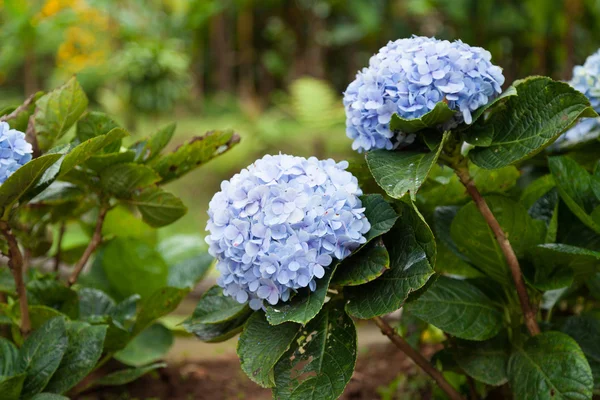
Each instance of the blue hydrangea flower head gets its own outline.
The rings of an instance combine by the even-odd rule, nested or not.
[[[364,234],[371,229],[359,197],[362,193],[356,178],[346,170],[348,163],[283,155],[267,155],[221,184],[221,191],[215,194],[209,205],[207,230],[209,234],[206,238],[210,254],[217,259],[217,268],[220,273],[217,283],[224,289],[224,294],[233,297],[241,303],[249,302],[251,309],[259,309],[264,306],[264,301],[272,305],[280,301],[287,301],[296,290],[307,287],[314,292],[318,280],[324,276],[333,259],[342,260],[366,241]]]
[[[385,149],[390,150],[404,144],[410,144],[416,135],[390,131],[391,116],[395,113],[405,119],[414,119],[422,116],[433,109],[438,102],[443,101],[457,114],[452,122],[470,124],[472,120],[471,112],[485,105],[501,93],[501,86],[505,81],[500,67],[491,64],[491,55],[487,50],[477,47],[472,47],[460,41],[450,42],[433,38],[415,37],[391,41],[370,59],[369,66],[360,71],[345,92],[343,100],[346,112],[346,135],[353,140],[352,148],[360,152],[375,149]]]
[[[25,134],[19,131],[10,128],[9,124],[5,122],[0,122],[0,184],[4,183],[17,169],[32,159],[32,145],[25,140]]]
[[[587,58],[583,65],[575,66],[573,70],[573,76],[569,84],[577,90],[586,95],[595,111],[600,113],[600,50]],[[596,138],[600,135],[600,118],[583,118],[570,129],[558,138],[553,147],[554,148],[570,145]]]

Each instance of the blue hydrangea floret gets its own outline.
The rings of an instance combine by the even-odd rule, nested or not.
[[[472,47],[460,41],[452,42],[425,37],[413,37],[390,42],[370,59],[369,66],[358,72],[356,78],[345,91],[343,100],[346,113],[346,135],[353,140],[352,148],[360,152],[375,149],[385,149],[390,150],[400,145],[412,143],[415,135],[390,130],[391,117],[395,113],[405,119],[416,119],[430,111],[440,102],[445,102],[456,114],[452,123],[472,123],[471,112],[485,105],[500,94],[504,78],[501,68],[491,63],[491,54],[483,48]]]
[[[32,159],[32,145],[26,141],[24,133],[11,128],[7,122],[0,122],[0,184],[4,183],[16,170]]]
[[[587,58],[583,65],[575,66],[573,70],[573,76],[569,84],[577,90],[586,95],[595,111],[600,113],[600,50]],[[568,146],[578,143],[597,138],[600,134],[600,118],[582,118],[570,129],[558,138],[553,148]]]
[[[362,193],[356,178],[346,170],[348,163],[283,155],[267,155],[221,184],[221,191],[215,194],[209,205],[207,230],[209,234],[206,238],[210,254],[217,259],[217,268],[220,273],[217,283],[223,288],[224,294],[232,297],[241,303],[249,302],[251,309],[261,309],[266,303],[274,305],[280,301],[287,301],[293,293],[302,288],[316,289],[318,279],[323,278],[334,259],[342,260],[366,241],[364,234],[371,229],[359,197]]]

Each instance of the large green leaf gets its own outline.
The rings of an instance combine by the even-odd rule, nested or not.
[[[600,233],[600,222],[593,219],[591,214],[595,208],[599,204],[599,200],[594,193],[593,185],[598,178],[589,174],[584,168],[571,158],[564,156],[558,157],[549,157],[548,164],[554,178],[559,193],[562,199],[572,212],[587,226],[597,233]]]
[[[512,283],[511,275],[503,254],[492,232],[474,202],[470,202],[459,210],[451,225],[451,236],[459,251],[466,256],[483,272],[500,283],[508,285]],[[523,256],[527,250],[544,241],[545,230],[544,222],[532,219],[522,205],[502,196],[487,196],[486,200],[490,208],[509,240],[518,257]]]
[[[368,166],[374,178],[380,187],[391,197],[397,199],[402,198],[405,194],[409,193],[413,199],[416,198],[416,193],[424,182],[437,160],[441,151],[443,143],[450,133],[445,133],[441,144],[436,151],[425,153],[406,151],[390,151],[380,150],[367,153],[366,158]]]
[[[19,400],[22,391],[23,385],[27,375],[24,373],[19,374],[7,377],[8,376],[0,376],[0,391],[3,400]]]
[[[520,201],[526,209],[530,208],[534,205],[536,201],[546,194],[556,186],[554,178],[551,174],[547,174],[535,180],[528,185],[523,191],[520,197]]]
[[[60,154],[46,154],[27,163],[13,173],[5,182],[0,185],[0,217],[6,219],[11,208],[29,189],[33,187],[47,169],[51,167],[56,161],[63,156]]]
[[[495,337],[485,341],[477,342],[457,339],[452,350],[455,361],[467,374],[477,380],[493,386],[500,386],[507,382],[507,365],[509,357],[509,342],[506,334],[500,334]]]
[[[452,279],[441,275],[419,298],[406,304],[405,308],[415,316],[458,338],[479,341],[489,339],[496,335],[502,327],[503,315],[501,308],[476,287],[463,280]]]
[[[576,400],[587,400],[592,398],[593,378],[590,367],[582,351],[574,339],[563,333],[557,332],[546,332],[527,340],[522,347],[515,348],[509,360],[508,367],[508,377],[515,399],[549,400],[553,399]]]
[[[377,238],[368,244],[357,253],[347,258],[341,262],[333,279],[334,284],[345,286],[356,286],[370,282],[382,275],[390,266],[389,255],[381,238]]]
[[[534,258],[539,259],[541,263],[545,263],[551,266],[567,268],[573,270],[577,278],[584,279],[593,276],[596,272],[600,272],[600,252],[589,250],[585,248],[555,243],[551,243],[538,246],[531,251]]]
[[[43,279],[38,279],[29,281],[26,286],[27,290],[29,305],[43,305],[55,309],[72,318],[77,318],[79,309],[77,293],[72,289],[67,287],[61,282],[48,276]]]
[[[481,140],[488,147],[476,147],[469,152],[469,158],[480,167],[488,169],[494,169],[509,165],[532,156],[540,151],[551,143],[581,117],[593,117],[597,116],[586,97],[565,83],[555,81],[546,77],[530,77],[514,83],[518,96],[511,96],[499,107],[491,112],[488,118],[479,120],[471,126],[469,136],[482,138],[489,136],[492,140]]]
[[[142,165],[134,163],[128,163],[126,164],[117,164],[104,169],[100,174],[100,183],[103,189],[107,192],[115,194],[117,197],[128,198],[132,196],[134,190],[147,187],[159,181],[160,177],[155,172],[152,168]]]
[[[431,231],[419,213],[413,206],[399,202],[398,207],[399,218],[393,229],[382,238],[389,252],[390,264],[390,269],[377,279],[364,285],[345,288],[348,299],[347,310],[350,315],[360,318],[367,319],[392,312],[400,308],[404,303],[410,293],[424,286],[429,278],[434,273],[433,268],[436,258],[436,251],[435,240]]]
[[[24,103],[15,109],[10,112],[10,114],[3,115],[0,119],[0,122],[7,122],[11,128],[17,130],[21,132],[26,132],[28,125],[30,117],[34,112],[35,110],[37,100],[45,94],[42,92],[37,92],[26,99]]]
[[[107,168],[117,164],[121,164],[130,163],[134,161],[135,156],[135,152],[129,150],[125,152],[101,154],[95,155],[88,159],[84,165],[88,168],[98,173],[102,171]]]
[[[17,362],[18,364],[18,355],[19,353],[17,347],[13,343],[6,339],[0,336],[0,376],[9,376],[17,374],[19,372]]]
[[[600,340],[597,339],[600,337],[600,320],[587,316],[570,316],[565,322],[561,329],[561,331],[569,335],[578,343],[586,357],[591,369],[594,379],[594,386],[596,389],[600,388]]]
[[[24,343],[20,351],[19,369],[27,374],[21,395],[23,399],[27,399],[36,394],[41,392],[48,383],[55,372],[58,368],[68,348],[68,339],[65,321],[64,317],[56,317],[48,321],[42,326],[31,334]]]
[[[251,380],[263,387],[273,387],[275,384],[274,374],[273,370],[276,364],[283,355],[289,349],[299,332],[301,327],[294,323],[285,323],[275,326],[270,325],[266,319],[265,314],[261,312],[255,312],[248,320],[239,339],[237,347],[237,352],[240,359],[242,369]]]
[[[157,187],[150,187],[143,190],[136,192],[131,199],[127,200],[128,204],[136,205],[140,211],[145,222],[151,226],[156,227],[161,227],[172,223],[176,221],[187,213],[187,208],[180,199],[171,193],[165,191]]]
[[[119,126],[113,119],[106,114],[99,112],[93,111],[85,114],[82,118],[77,121],[76,130],[76,135],[80,142],[84,142],[95,137],[107,134]],[[121,140],[115,140],[115,141],[103,149],[103,153],[109,153],[118,151],[121,145]]]
[[[368,194],[361,197],[362,205],[365,209],[365,215],[371,226],[371,228],[365,236],[368,242],[369,241],[376,237],[386,233],[393,227],[398,217],[398,216],[390,204],[379,194]]]
[[[55,141],[64,135],[82,115],[86,109],[88,104],[88,100],[83,90],[75,78],[71,78],[66,84],[43,96],[36,103],[36,110],[34,114],[34,124],[39,146],[42,151],[51,148]]]
[[[446,122],[456,114],[456,111],[450,109],[446,103],[440,100],[433,109],[422,116],[414,119],[405,119],[395,114],[393,114],[390,124],[390,130],[399,131],[407,133],[414,133],[429,128],[433,128]]]
[[[208,253],[202,253],[197,255],[170,265],[168,277],[168,285],[171,286],[181,288],[194,288],[198,283],[207,273],[214,260]]]
[[[231,338],[242,331],[245,323],[253,312],[247,307],[244,311],[233,318],[219,323],[196,323],[192,318],[184,321],[183,326],[186,331],[192,333],[200,340],[211,343],[221,342]]]
[[[86,321],[87,320],[94,320],[100,317],[108,316],[113,310],[116,304],[114,300],[107,294],[99,289],[85,287],[78,290],[79,306],[79,319]]]
[[[316,318],[306,325],[302,335],[296,340],[275,366],[274,373],[275,382],[274,397],[280,400],[299,400],[309,399],[332,400],[337,399],[343,392],[353,373],[357,354],[357,342],[356,329],[352,320],[344,311],[341,303],[335,302],[329,304],[318,314]]]
[[[307,287],[301,290],[292,298],[286,302],[280,302],[273,306],[267,304],[266,311],[266,316],[269,323],[273,325],[277,325],[286,322],[296,322],[301,324],[305,324],[317,315],[323,306],[325,301],[330,282],[339,264],[334,262],[326,270],[325,274],[321,279],[317,280],[317,286],[314,292]]]
[[[195,234],[191,235],[187,234],[171,235],[159,243],[157,249],[169,266],[168,286],[185,288],[187,287],[194,288],[206,273],[214,260],[207,252],[206,244],[202,236]]]
[[[168,277],[168,266],[157,251],[145,241],[133,238],[124,238],[118,237],[105,244],[102,259],[103,269],[112,286],[116,290],[124,297],[134,294],[139,294],[143,297],[147,297],[162,287],[166,286]]]
[[[193,313],[185,322],[188,324],[211,324],[224,322],[233,319],[246,312],[248,308],[247,304],[239,304],[234,298],[224,295],[222,289],[218,286],[213,286],[203,294],[196,307]]]
[[[89,374],[93,369],[100,358],[103,350],[103,345],[107,330],[107,325],[102,325],[90,326],[86,324],[78,324],[70,323],[67,328],[68,340],[68,345],[67,350],[58,368],[45,388],[46,391],[60,394],[64,393],[73,387]]]
[[[147,364],[161,360],[170,349],[174,341],[173,333],[170,330],[159,323],[155,323],[144,330],[131,341],[127,345],[124,349],[115,354],[115,359],[129,366],[140,367]]]
[[[209,161],[213,158],[225,152],[238,143],[239,143],[240,137],[232,131],[227,130],[223,131],[211,131],[202,136],[196,137],[179,147],[173,152],[162,156],[152,161],[151,165],[162,178],[161,183],[166,183],[182,176],[197,167]]]
[[[47,205],[55,206],[73,202],[80,202],[84,196],[84,191],[75,185],[67,182],[55,181],[43,191],[29,201],[30,204]]]
[[[144,163],[152,160],[157,157],[160,153],[167,145],[173,136],[176,128],[175,122],[161,128],[151,136],[148,139],[138,142],[130,147],[135,150],[136,154],[135,158],[136,162],[140,162]]]
[[[120,128],[115,128],[106,134],[88,139],[77,146],[67,154],[61,164],[59,176],[63,176],[65,175],[76,166],[81,165],[101,150],[114,143],[119,141],[128,135],[126,131]]]
[[[142,299],[139,305],[139,310],[137,319],[133,329],[133,334],[138,334],[148,327],[153,322],[159,318],[172,312],[189,292],[189,289],[182,289],[170,287],[166,287],[159,289],[146,298]]]
[[[141,367],[121,370],[119,371],[113,372],[99,379],[91,384],[90,387],[105,386],[121,386],[136,380],[147,373],[157,369],[166,367],[165,363],[160,362]]]

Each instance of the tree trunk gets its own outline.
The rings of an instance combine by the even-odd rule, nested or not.
[[[213,77],[215,86],[218,90],[231,93],[233,86],[232,59],[230,37],[230,30],[227,24],[227,14],[224,12],[213,17],[211,22],[210,29],[211,57],[213,61],[214,71]]]

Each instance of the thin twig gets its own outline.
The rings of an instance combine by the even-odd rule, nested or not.
[[[0,221],[0,230],[7,240],[9,248],[9,259],[8,264],[14,279],[18,296],[21,315],[21,325],[20,327],[21,333],[25,338],[31,330],[31,324],[29,315],[28,304],[26,289],[23,277],[23,258],[16,239],[9,226],[5,221]]]
[[[475,185],[466,165],[451,165],[459,179],[464,186],[482,215],[491,229],[503,253],[510,270],[517,292],[526,325],[531,335],[534,336],[541,332],[536,319],[536,314],[531,305],[517,256],[505,234],[489,207],[487,203]]]
[[[64,221],[63,223],[61,223],[59,232],[57,240],[57,248],[56,253],[54,259],[54,272],[58,273],[59,271],[62,253],[62,243],[66,228],[66,225]]]
[[[452,400],[464,400],[463,396],[445,379],[442,373],[438,370],[422,355],[411,346],[400,336],[393,329],[385,320],[380,317],[376,317],[372,319],[380,329],[382,333],[388,337],[401,351],[423,369],[437,384],[447,395]]]
[[[102,241],[102,227],[107,213],[110,207],[106,204],[103,204],[100,209],[98,216],[94,233],[90,242],[84,252],[82,256],[79,260],[75,266],[72,274],[69,278],[67,284],[69,287],[76,283],[79,276],[86,264],[90,257]]]

